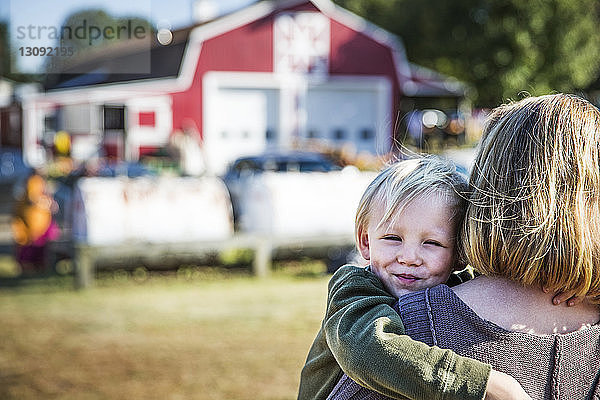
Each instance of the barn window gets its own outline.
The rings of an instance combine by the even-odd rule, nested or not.
[[[104,106],[104,130],[125,130],[125,117],[124,106]]]
[[[374,138],[374,133],[373,129],[367,128],[365,128],[360,131],[360,138],[363,140],[370,140]]]
[[[318,135],[318,131],[315,129],[310,129],[307,133],[307,137],[310,138],[316,138],[320,135]]]
[[[56,114],[52,114],[54,115],[48,115],[44,117],[44,132],[56,132],[58,129],[58,123]]]
[[[333,138],[336,140],[342,140],[346,138],[346,132],[344,129],[338,128],[339,129],[335,129],[333,133]]]
[[[269,140],[274,140],[276,137],[276,132],[274,129],[270,128],[269,127],[266,131],[266,139]]]
[[[260,173],[260,168],[254,161],[248,160],[242,160],[235,165],[233,169],[234,169],[236,177],[245,178],[255,174]]]

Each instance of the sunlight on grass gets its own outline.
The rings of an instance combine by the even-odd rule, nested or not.
[[[4,254],[0,254],[0,277],[12,277],[17,276],[21,273],[21,269],[18,263],[17,263],[12,255]]]
[[[168,276],[150,276],[141,282],[133,278],[116,280],[109,276],[99,279],[96,289],[80,292],[57,288],[30,287],[0,290],[0,336],[0,399],[245,399],[292,399],[296,397],[299,373],[324,311],[328,276],[314,272],[307,273],[294,265],[278,268],[271,278],[260,280],[235,271],[193,269]],[[313,265],[307,270],[318,271],[320,267]]]

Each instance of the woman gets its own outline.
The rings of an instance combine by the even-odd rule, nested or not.
[[[491,364],[493,368],[513,376],[533,399],[600,399],[600,314],[598,306],[600,302],[600,112],[591,103],[572,95],[559,94],[530,98],[498,108],[490,116],[471,175],[472,194],[462,234],[464,253],[468,263],[484,275],[451,289],[444,285],[400,297],[398,308],[408,334],[414,338]],[[343,377],[331,398],[348,398],[351,392],[358,398],[384,398]],[[572,307],[552,305],[553,292],[562,292],[584,301]]]

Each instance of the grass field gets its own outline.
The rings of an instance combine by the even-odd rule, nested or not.
[[[119,274],[109,274],[99,279],[94,289],[78,292],[72,290],[69,282],[35,284],[20,288],[0,289],[0,399],[232,399],[292,399],[296,397],[300,370],[324,312],[328,276],[318,272],[318,265],[308,271],[292,265],[264,280],[251,277],[245,273],[213,269],[192,269],[166,276],[151,275],[136,279]]]

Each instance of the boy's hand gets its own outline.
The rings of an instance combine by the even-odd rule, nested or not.
[[[552,300],[553,305],[558,305],[562,303],[566,302],[568,307],[574,306],[581,303],[586,297],[578,297],[573,295],[573,292],[556,292]],[[547,294],[550,290],[546,288],[541,289]]]
[[[492,369],[490,373],[484,400],[531,400],[531,398],[524,390],[516,379],[509,375]]]

